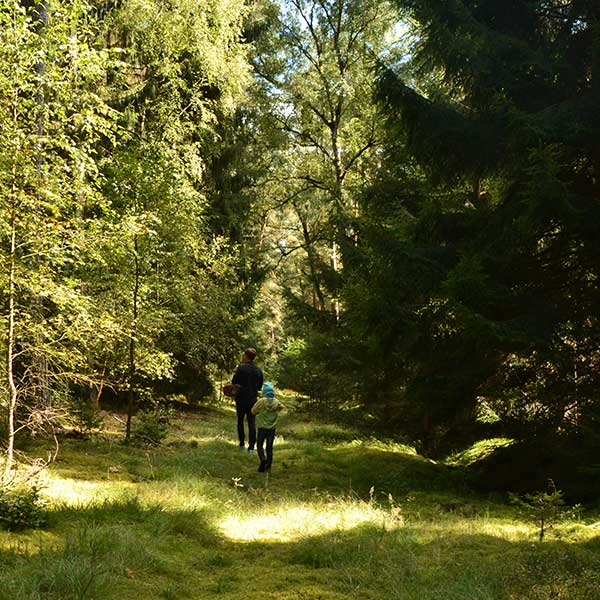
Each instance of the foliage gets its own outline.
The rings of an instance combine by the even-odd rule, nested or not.
[[[505,2],[394,2],[418,26],[412,30],[410,59],[382,65],[379,77],[379,95],[390,116],[380,170],[361,200],[360,245],[346,256],[342,297],[346,312],[342,324],[349,348],[361,359],[359,396],[385,420],[407,430],[435,454],[469,444],[479,437],[552,438],[563,447],[579,447],[579,464],[593,465],[598,439],[592,432],[597,421],[597,369],[596,313],[598,301],[598,236],[591,232],[598,220],[598,162],[594,149],[599,125],[590,107],[598,102],[598,89],[585,74],[596,69],[598,15],[590,2],[548,7],[546,2],[534,2],[518,9],[518,16],[507,20]],[[477,418],[483,405],[495,415],[486,424]],[[377,392],[383,381],[390,394],[382,399]]]
[[[200,11],[190,2],[167,7],[151,0],[103,4],[67,1],[38,4],[4,3],[1,7],[0,121],[1,250],[5,267],[0,278],[4,316],[2,349],[8,357],[9,369],[1,373],[4,412],[15,417],[35,409],[34,403],[59,404],[63,396],[89,396],[96,407],[103,392],[129,397],[132,409],[148,390],[194,393],[193,382],[201,381],[204,394],[210,392],[209,373],[230,364],[243,319],[238,316],[244,277],[234,269],[241,239],[229,241],[209,224],[207,196],[212,193],[207,174],[210,155],[219,151],[219,128],[242,100],[250,77],[245,44],[241,38],[246,3],[236,0],[213,0]],[[9,447],[24,422],[7,419]],[[181,382],[173,383],[174,376],[186,373]]]
[[[197,399],[211,390],[207,380],[213,368],[222,368],[231,362],[233,341],[239,333],[237,307],[241,293],[241,275],[234,270],[240,239],[230,243],[222,233],[213,229],[211,169],[212,155],[221,151],[220,131],[244,97],[248,76],[245,46],[240,38],[245,8],[242,2],[223,0],[212,1],[199,13],[191,3],[180,3],[166,9],[156,2],[132,0],[111,9],[103,23],[109,45],[121,47],[124,61],[108,89],[112,103],[122,111],[122,122],[131,135],[120,151],[111,153],[103,162],[104,190],[111,207],[99,276],[95,274],[90,283],[95,286],[101,281],[98,293],[124,332],[107,355],[103,347],[94,362],[101,365],[109,356],[110,378],[120,392],[132,394],[140,401],[144,390],[154,389],[162,394],[184,393]],[[115,304],[115,292],[122,300]]]
[[[600,436],[598,304],[599,222],[598,15],[594,1],[514,3],[511,19],[501,1],[369,0],[215,0],[166,3],[155,0],[104,2],[55,1],[0,4],[0,297],[3,362],[0,401],[9,470],[14,462],[14,438],[40,418],[54,420],[64,398],[87,398],[95,411],[104,395],[128,408],[128,437],[134,412],[141,407],[140,435],[157,442],[165,431],[147,412],[154,397],[181,396],[194,402],[214,393],[214,381],[231,368],[243,346],[257,346],[265,370],[318,406],[343,411],[410,439],[430,457],[458,451],[482,439],[507,438],[539,448],[528,469],[550,447],[560,455],[555,462],[581,479],[596,470]],[[74,412],[83,430],[94,424],[83,403]]]
[[[312,399],[318,395],[317,383],[318,375],[313,365],[311,365],[306,354],[306,344],[305,340],[294,338],[288,338],[285,347],[282,352],[278,357],[275,373],[278,386],[287,389],[291,389],[309,395]]]
[[[257,60],[259,73],[269,83],[271,99],[270,119],[272,128],[280,131],[280,144],[271,150],[272,164],[269,187],[277,201],[270,224],[271,246],[269,256],[278,269],[276,280],[284,295],[286,311],[282,326],[287,333],[297,337],[308,337],[311,326],[322,333],[326,329],[331,332],[340,316],[340,274],[344,265],[346,244],[355,245],[358,239],[355,220],[359,217],[356,197],[375,170],[383,123],[381,112],[373,98],[373,61],[381,53],[392,23],[389,3],[356,1],[322,2],[301,0],[281,4],[275,51],[283,60],[283,64],[260,55]]]
[[[77,275],[83,249],[89,241],[84,223],[84,210],[98,203],[95,151],[100,139],[110,145],[114,139],[114,113],[95,90],[104,77],[111,57],[106,52],[93,46],[94,24],[88,19],[89,7],[85,3],[55,2],[39,6],[39,13],[32,4],[0,3],[0,195],[3,201],[0,216],[0,250],[3,265],[0,286],[2,293],[2,346],[6,367],[2,373],[3,391],[1,399],[7,424],[7,456],[9,469],[13,458],[14,437],[17,431],[28,426],[17,418],[43,404],[40,414],[51,404],[52,389],[91,380],[83,362],[86,334],[93,330],[93,301],[85,292]]]
[[[562,491],[556,489],[551,479],[547,491],[528,494],[521,496],[514,494],[510,495],[511,502],[528,513],[531,518],[539,525],[539,540],[543,541],[546,530],[554,523],[558,522],[564,517],[565,513],[564,508],[565,504]]]
[[[18,485],[9,487],[3,486],[0,490],[0,526],[10,531],[17,531],[30,528],[40,528],[45,526],[47,521],[46,508],[46,502],[40,497],[40,488],[35,485]]]
[[[131,438],[133,443],[141,445],[157,446],[165,439],[168,433],[167,419],[163,413],[159,410],[152,411],[150,410],[139,411],[132,427]]]
[[[99,414],[98,408],[91,400],[79,398],[72,400],[69,412],[72,422],[78,432],[84,436],[89,436],[95,431],[103,428],[103,421]]]

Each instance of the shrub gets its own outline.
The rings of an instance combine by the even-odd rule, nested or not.
[[[95,407],[92,402],[81,399],[71,402],[70,411],[69,411],[72,417],[74,428],[83,436],[89,436],[95,430],[102,429],[104,424]]]
[[[40,491],[38,487],[24,485],[15,488],[5,489],[0,489],[0,525],[10,531],[15,531],[30,528],[38,528],[42,527],[46,524],[45,511],[45,505],[40,496]]]
[[[133,443],[141,445],[151,445],[155,446],[159,445],[168,434],[167,419],[158,411],[140,411],[136,417],[132,424],[131,439]]]
[[[533,521],[539,525],[539,540],[542,541],[544,537],[546,529],[552,526],[553,522],[558,522],[564,518],[566,514],[562,491],[556,489],[552,480],[549,480],[548,490],[530,494],[526,494],[521,497],[514,494],[510,494],[511,502],[527,513]]]
[[[286,388],[307,396],[324,407],[338,400],[342,400],[348,397],[347,391],[351,386],[343,378],[343,374],[336,361],[338,357],[334,349],[335,344],[328,336],[313,334],[308,339],[290,338],[287,343],[285,348],[278,358],[274,373],[279,388]]]

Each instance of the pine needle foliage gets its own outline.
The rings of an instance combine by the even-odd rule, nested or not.
[[[412,423],[412,431],[426,438],[430,421],[450,446],[486,427],[502,435],[565,447],[581,444],[577,461],[592,463],[599,436],[585,434],[597,421],[598,347],[600,166],[597,141],[600,137],[600,121],[595,107],[600,102],[599,19],[596,2],[484,2],[453,0],[448,2],[397,0],[400,13],[417,24],[409,58],[380,67],[379,96],[389,113],[388,151],[379,182],[367,196],[355,269],[348,273],[348,324],[365,369],[379,364],[378,375],[362,392],[367,404],[384,381],[388,397],[380,399],[388,419]],[[476,419],[482,402],[492,407],[497,418],[485,425]],[[384,217],[375,205],[387,206]]]

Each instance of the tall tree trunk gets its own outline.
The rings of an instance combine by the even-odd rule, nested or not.
[[[15,419],[18,402],[18,391],[15,383],[14,374],[15,322],[15,281],[16,259],[16,231],[17,223],[16,214],[17,210],[16,157],[12,169],[12,180],[10,204],[10,245],[8,271],[8,315],[6,349],[6,357],[8,392],[9,401],[7,419],[7,444],[5,470],[5,477],[10,473],[14,463]],[[16,124],[17,118],[16,99],[13,116]]]
[[[319,310],[324,310],[325,306],[325,300],[323,292],[321,288],[316,265],[317,260],[315,251],[308,227],[307,219],[300,209],[295,205],[296,212],[300,221],[302,228],[304,245],[308,259],[311,281],[313,286],[313,290],[318,300],[318,306]]]
[[[45,98],[43,86],[43,78],[45,71],[45,62],[41,60],[36,63],[35,68],[40,84],[35,96],[36,112],[36,132],[37,138],[35,162],[37,175],[36,194],[38,198],[44,186],[43,177],[43,139],[45,128]],[[44,352],[39,350],[43,345],[43,336],[38,332],[33,355],[34,390],[37,400],[44,406],[48,406],[50,402],[50,390],[47,359]],[[33,19],[36,31],[39,35],[48,23],[48,0],[40,0],[33,5]],[[44,309],[42,297],[38,297],[33,300],[33,316],[40,325],[44,319],[43,313]],[[41,259],[36,256],[35,261],[39,264]]]
[[[129,378],[128,401],[126,431],[126,439],[129,439],[131,434],[131,425],[135,404],[134,382],[136,373],[135,352],[135,342],[137,334],[139,291],[139,282],[140,276],[138,252],[138,241],[137,236],[134,239],[134,278],[133,301],[133,320],[129,343]]]
[[[339,247],[338,240],[343,234],[343,215],[345,199],[344,198],[344,170],[339,142],[339,133],[344,105],[344,99],[342,95],[338,101],[335,113],[335,118],[331,124],[331,139],[333,155],[333,164],[335,172],[334,209],[334,217],[331,262],[333,271],[337,274],[339,270]],[[333,311],[337,322],[339,322],[340,314],[340,308],[336,289],[332,303]]]

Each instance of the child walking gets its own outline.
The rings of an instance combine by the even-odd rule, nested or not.
[[[275,429],[279,413],[284,407],[275,397],[275,392],[271,382],[265,382],[262,388],[262,397],[256,402],[252,408],[252,414],[256,415],[257,435],[257,450],[260,461],[259,472],[270,472],[273,456],[273,444],[275,436]],[[264,449],[265,441],[266,443],[266,457]]]

